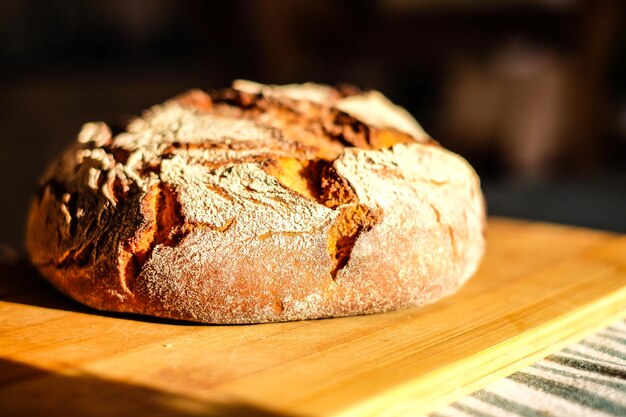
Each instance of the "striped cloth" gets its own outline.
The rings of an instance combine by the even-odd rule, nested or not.
[[[429,417],[572,417],[587,416],[591,417],[626,416],[626,320],[617,323],[524,369],[490,385],[434,413],[429,414]]]

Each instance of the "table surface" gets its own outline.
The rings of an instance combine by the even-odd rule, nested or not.
[[[41,280],[35,271],[24,263],[0,265],[0,414],[19,415],[161,416],[228,415],[274,416],[357,415],[390,415],[408,409],[413,414],[433,411],[458,398],[507,375],[609,324],[624,313],[626,305],[626,236],[555,225],[490,218],[487,254],[477,275],[456,295],[426,307],[368,316],[258,325],[218,326],[192,324],[128,315],[96,312],[65,298]]]

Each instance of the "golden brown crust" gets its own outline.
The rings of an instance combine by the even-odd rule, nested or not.
[[[76,142],[44,175],[29,215],[27,242],[32,261],[53,284],[73,298],[98,309],[129,312],[211,323],[250,323],[304,319],[380,312],[431,302],[457,289],[475,270],[484,249],[484,208],[477,175],[463,159],[439,147],[404,110],[393,105],[379,93],[342,90],[311,84],[277,87],[237,81],[233,88],[207,93],[195,90],[154,107],[129,124],[125,132],[114,136],[104,123],[85,124]]]

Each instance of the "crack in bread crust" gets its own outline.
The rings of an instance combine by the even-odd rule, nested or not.
[[[373,211],[366,206],[361,204],[351,205],[343,206],[340,214],[330,230],[328,244],[329,252],[333,260],[333,267],[330,273],[334,281],[337,277],[337,274],[348,264],[355,244],[361,233],[369,231],[375,224],[379,223],[382,216],[382,211]]]
[[[30,211],[26,241],[32,261],[55,286],[77,300],[103,310],[124,311],[212,323],[252,323],[372,313],[430,302],[453,291],[474,272],[483,250],[484,209],[477,176],[465,161],[439,147],[405,111],[377,93],[315,85],[267,86],[238,80],[232,88],[205,93],[196,89],[153,107],[114,135],[105,123],[87,123],[75,143],[45,172]]]

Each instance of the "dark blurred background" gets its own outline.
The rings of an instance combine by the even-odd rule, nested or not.
[[[21,247],[25,214],[36,180],[49,160],[74,138],[83,122],[101,120],[115,123],[190,87],[207,88],[225,86],[238,77],[269,83],[313,81],[328,83],[347,82],[381,91],[409,110],[435,139],[469,159],[482,177],[490,213],[559,222],[626,232],[626,30],[623,16],[626,2],[618,0],[386,0],[352,1],[314,0],[235,1],[223,2],[170,0],[82,1],[0,0],[0,191],[0,243]]]

